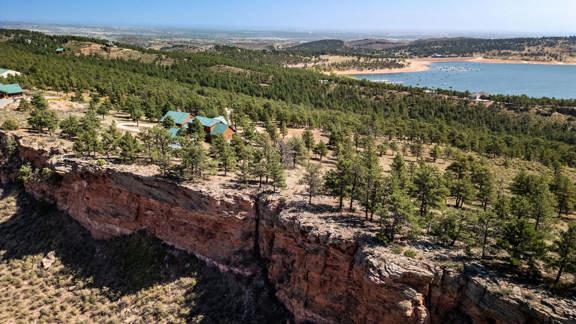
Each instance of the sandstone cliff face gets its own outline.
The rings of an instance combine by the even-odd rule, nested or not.
[[[213,192],[200,188],[188,188],[166,180],[99,168],[74,161],[55,160],[56,152],[41,151],[19,144],[11,160],[4,159],[3,182],[15,177],[15,167],[22,159],[37,167],[49,167],[54,169],[54,175],[49,179],[28,182],[25,187],[28,192],[38,198],[51,201],[89,230],[95,238],[104,239],[141,230],[145,230],[171,245],[194,254],[224,271],[233,271],[247,275],[263,270],[278,297],[292,313],[296,322],[337,323],[543,323],[568,322],[575,317],[568,307],[559,308],[530,306],[520,300],[495,294],[486,279],[437,268],[430,262],[415,260],[395,254],[384,248],[372,245],[369,238],[342,235],[334,228],[321,228],[305,221],[299,211],[287,207],[281,200],[231,192],[227,194]],[[6,137],[0,133],[0,143],[6,143]]]
[[[287,305],[297,319],[321,323],[343,322],[348,323],[423,323],[430,321],[424,298],[428,292],[428,285],[434,278],[434,274],[429,265],[422,265],[409,259],[379,254],[365,243],[332,235],[328,232],[322,232],[299,222],[298,215],[288,212],[283,212],[281,207],[263,208],[260,241],[262,256],[267,262],[268,277],[277,291],[278,298]]]
[[[99,170],[92,167],[83,168],[60,174],[52,184],[42,183],[29,183],[26,187],[27,191],[38,198],[50,200],[88,229],[95,238],[103,239],[144,230],[169,244],[192,253],[205,260],[213,263],[224,269],[248,274],[256,268],[252,261],[254,247],[255,211],[251,197],[239,195],[224,195],[215,197],[206,192],[191,190],[166,181],[107,170]]]
[[[260,244],[262,256],[267,263],[268,277],[277,291],[277,295],[298,320],[322,323],[543,323],[573,323],[576,315],[573,304],[555,304],[555,309],[539,304],[529,304],[523,297],[499,295],[499,283],[494,281],[479,268],[463,273],[437,267],[433,263],[412,259],[395,254],[384,248],[371,244],[369,239],[342,236],[335,230],[323,230],[305,223],[302,214],[279,205],[277,201],[273,201],[260,208],[261,222]]]

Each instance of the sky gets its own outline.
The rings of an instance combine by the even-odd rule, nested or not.
[[[359,0],[148,0],[0,0],[0,21],[12,22],[128,26],[176,27],[308,31],[441,32],[466,33],[471,32],[517,33],[576,35],[576,0]]]

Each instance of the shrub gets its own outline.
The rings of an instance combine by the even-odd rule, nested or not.
[[[402,254],[402,247],[396,245],[392,247],[391,248],[391,252],[395,254]]]
[[[24,183],[25,183],[29,182],[32,178],[34,174],[33,170],[30,164],[25,164],[21,166],[19,170],[19,174],[18,179]]]
[[[39,176],[40,180],[46,180],[50,178],[53,174],[53,170],[45,167],[40,170]]]
[[[3,130],[9,131],[13,131],[19,129],[19,122],[13,119],[8,119],[4,121],[4,122],[0,127]]]
[[[407,250],[405,251],[404,252],[404,256],[411,258],[415,258],[417,253],[413,250]]]

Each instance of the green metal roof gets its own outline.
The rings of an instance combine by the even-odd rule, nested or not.
[[[0,74],[4,73],[10,70],[7,69],[1,68],[0,68]]]
[[[173,127],[168,130],[168,133],[173,137],[179,136],[178,135],[178,134],[180,130],[180,128]]]
[[[214,118],[213,119],[223,123],[227,125],[228,125],[228,122],[225,117],[221,116],[218,116]]]
[[[198,121],[205,127],[211,127],[218,123],[219,123],[219,121],[212,118],[210,118],[202,116],[196,116],[194,119],[194,121]]]
[[[22,88],[17,84],[0,84],[0,93],[11,94],[18,94],[23,92]]]
[[[180,124],[181,125],[187,122],[192,117],[190,113],[173,111],[169,111],[162,117],[161,121],[164,121],[165,118],[170,117],[173,119],[176,124]]]
[[[223,135],[224,133],[229,127],[227,124],[220,122],[219,123],[215,125],[215,127],[211,130],[210,135],[212,136],[216,136]]]
[[[63,48],[56,48],[56,52],[62,52],[66,50]]]

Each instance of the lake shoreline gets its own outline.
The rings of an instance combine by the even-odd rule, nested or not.
[[[572,65],[576,65],[576,62],[561,62],[557,61],[551,62],[517,60],[503,59],[496,59],[480,57],[453,57],[449,58],[416,58],[407,60],[410,64],[402,68],[383,69],[365,70],[360,70],[354,69],[339,71],[330,71],[325,73],[346,76],[360,75],[381,74],[411,73],[416,72],[423,72],[428,71],[433,63],[446,62],[446,63],[453,62],[489,63],[496,64],[511,64],[558,65],[563,66]]]
[[[505,61],[471,60],[462,60],[458,62],[445,60],[441,61],[435,60],[427,71],[418,73],[372,74],[363,74],[349,75],[350,78],[375,82],[385,82],[422,88],[477,92],[484,92],[492,94],[517,95],[524,95],[537,98],[544,97],[564,99],[576,99],[573,85],[576,84],[576,64],[511,64]]]

